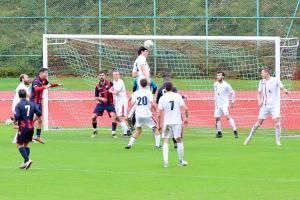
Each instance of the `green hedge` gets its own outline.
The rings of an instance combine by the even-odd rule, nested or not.
[[[0,67],[0,77],[18,77],[19,75],[24,73],[29,75],[30,76],[34,76],[36,73],[35,69],[31,68],[24,68],[8,67]]]

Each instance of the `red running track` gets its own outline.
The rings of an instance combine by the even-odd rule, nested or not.
[[[49,91],[49,127],[91,127],[91,116],[96,103],[93,99],[93,91]],[[190,113],[190,126],[197,127],[214,127],[214,120],[213,116],[214,110],[213,93],[210,91],[188,90],[186,91],[181,91],[182,94],[186,95],[188,99],[187,103]],[[234,108],[230,110],[232,117],[235,119],[237,127],[243,128],[247,128],[251,127],[257,118],[258,114],[258,110],[255,91],[237,91],[236,104]],[[282,117],[282,127],[288,129],[300,129],[300,91],[295,91],[290,94],[289,97],[283,97],[281,109]],[[2,91],[0,94],[0,121],[4,121],[11,116],[11,107],[13,92]],[[98,117],[98,123],[101,125],[110,125],[110,121],[106,113],[103,118]],[[274,124],[269,117],[262,126],[268,128],[274,127]],[[222,127],[229,127],[228,122],[224,119],[222,119]]]

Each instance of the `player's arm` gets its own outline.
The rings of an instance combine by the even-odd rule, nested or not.
[[[258,89],[257,95],[258,107],[261,107],[263,103],[262,88],[263,90],[262,85],[262,81],[264,80],[260,80],[259,84]]]
[[[158,131],[161,132],[162,128],[161,124],[161,120],[163,112],[163,102],[160,100],[159,99],[158,106]]]
[[[138,86],[137,82],[137,78],[135,78],[133,82],[133,87],[132,91],[135,92],[136,91]]]
[[[149,80],[150,75],[149,70],[146,69],[145,64],[142,64],[141,66],[141,70],[146,78]]]
[[[136,103],[136,97],[135,93],[134,93],[131,98],[131,106],[134,106]]]
[[[155,81],[151,79],[150,82],[150,86],[152,89],[152,94],[154,94],[155,96],[158,86],[157,88],[157,84],[154,82]]]
[[[16,123],[20,118],[21,115],[20,112],[21,114],[19,104],[17,104],[15,108],[15,114],[14,116]]]
[[[115,95],[119,95],[120,92],[122,88],[122,84],[115,84],[114,86],[109,89],[109,92]]]
[[[63,86],[63,84],[51,83],[50,82],[47,86],[47,88],[52,88],[60,86]]]
[[[287,96],[289,93],[289,92],[284,86],[280,80],[277,80],[280,82],[278,83],[281,90],[284,91],[284,92]]]
[[[40,92],[44,90],[45,89],[47,89],[47,86],[45,85],[39,86],[39,84],[38,80],[34,80],[32,84],[32,89],[33,87],[35,92]]]
[[[132,72],[132,77],[135,78],[138,76],[138,71],[136,66],[134,66]]]
[[[189,115],[188,107],[186,105],[181,96],[179,96],[180,98],[180,105],[181,107],[184,111],[184,115],[185,117],[183,121],[185,126],[187,126],[188,125]]]
[[[100,97],[100,95],[99,91],[97,87],[95,87],[95,100],[99,102],[100,101],[106,102],[107,100],[107,99]]]
[[[231,98],[231,107],[233,107],[235,103],[235,99],[236,95],[235,92],[229,84],[229,94]]]

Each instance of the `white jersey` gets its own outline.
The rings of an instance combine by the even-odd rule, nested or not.
[[[184,106],[185,104],[183,100],[181,95],[177,93],[171,92],[166,92],[160,99],[158,105],[158,109],[160,110],[164,110],[164,125],[167,125],[182,124],[181,110],[181,106]]]
[[[113,95],[116,102],[116,103],[123,102],[121,103],[126,102],[127,102],[127,98],[125,85],[123,81],[124,80],[119,79],[118,81],[113,80],[113,86],[114,90],[115,90],[119,91],[118,95]]]
[[[135,110],[136,116],[137,117],[150,117],[152,116],[151,105],[152,101],[153,103],[153,96],[150,90],[146,89],[140,89],[133,94],[131,102],[135,102],[136,108],[136,112]]]
[[[12,108],[13,114],[15,111],[15,106],[20,102],[19,93],[18,95],[19,90],[24,89],[26,92],[28,97],[30,93],[30,92],[28,87],[23,83],[21,82],[17,87],[15,91],[15,94],[13,99]]]
[[[150,69],[145,56],[139,55],[135,61],[134,64],[133,68],[133,72],[138,72],[138,78],[145,78],[145,76],[141,69],[144,64],[145,69],[149,71],[149,75],[150,73]]]
[[[232,99],[234,102],[235,94],[235,93],[230,84],[223,80],[222,83],[216,82],[215,81],[214,87],[215,105],[219,107],[224,106],[229,106],[229,98],[230,94],[232,95]]]
[[[280,80],[274,77],[270,77],[270,79],[268,80],[264,79],[260,80],[258,88],[258,92],[260,92],[262,96],[263,106],[268,107],[266,108],[279,107],[280,105],[280,88],[283,87],[283,86]]]

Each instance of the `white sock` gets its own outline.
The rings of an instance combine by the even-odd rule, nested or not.
[[[168,157],[169,151],[169,147],[168,143],[164,143],[163,146],[163,158],[165,163],[168,163]]]
[[[160,135],[156,135],[155,133],[154,137],[155,135],[155,143],[158,148],[160,145]]]
[[[128,128],[127,124],[123,121],[124,122],[120,122],[120,125],[122,129],[124,134],[127,134]]]
[[[135,111],[136,107],[137,106],[133,106],[130,111],[128,115],[128,118],[131,118],[133,115]]]
[[[232,126],[233,131],[236,131],[236,128],[235,123],[232,117],[231,119],[230,117],[229,121],[231,128]]]
[[[182,143],[177,143],[177,150],[179,161],[182,161],[183,160],[184,150],[183,143],[181,142]]]
[[[117,131],[112,131],[112,135],[114,135],[116,132]]]
[[[93,131],[97,131],[97,128],[93,128]]]
[[[280,123],[276,123],[275,126],[275,131],[277,140],[278,139],[280,139],[281,132],[281,128]]]
[[[128,145],[131,146],[132,146],[136,139],[133,137],[131,137]]]
[[[255,131],[258,129],[259,125],[257,125],[255,124],[251,129],[250,134],[249,132],[248,138],[250,138],[251,139]]]
[[[219,133],[221,130],[221,120],[217,120],[219,121],[216,121],[216,128]]]

